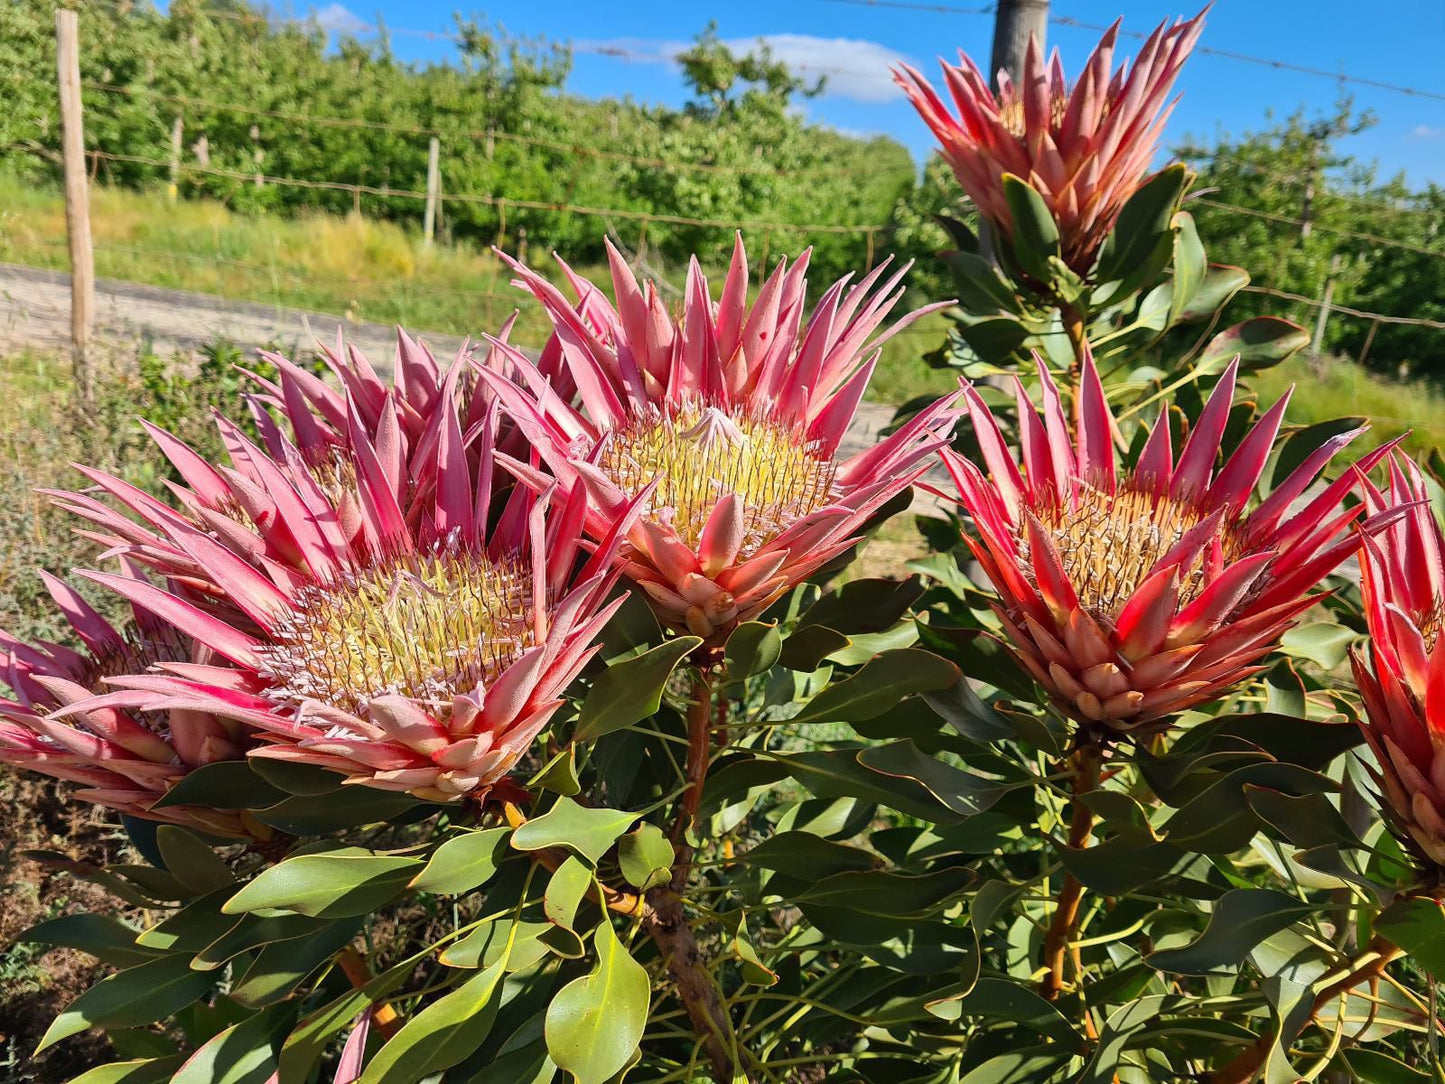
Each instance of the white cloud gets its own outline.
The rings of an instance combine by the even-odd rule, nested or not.
[[[885,102],[893,100],[897,94],[888,70],[890,66],[908,59],[901,53],[875,42],[845,38],[827,38],[801,34],[774,34],[725,40],[724,44],[737,54],[754,50],[760,43],[768,46],[775,57],[785,63],[809,84],[819,77],[827,77],[823,97],[840,97],[862,102]],[[641,63],[672,63],[678,55],[691,48],[692,42],[630,38],[575,42],[576,51],[610,56]]]
[[[344,34],[357,34],[372,28],[368,22],[340,3],[331,3],[325,7],[315,10],[313,17],[315,22],[321,29],[331,33]]]
[[[1409,137],[1413,140],[1432,140],[1445,138],[1445,126],[1432,126],[1425,124],[1419,124],[1410,130]]]

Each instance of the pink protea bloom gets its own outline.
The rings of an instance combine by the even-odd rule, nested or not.
[[[1093,359],[1085,356],[1076,402],[1077,432],[1071,435],[1054,382],[1040,361],[1043,409],[1041,418],[1019,381],[1017,391],[1022,468],[1016,463],[992,414],[976,390],[965,384],[966,403],[990,478],[952,449],[943,454],[978,537],[964,538],[999,595],[994,607],[1017,657],[1063,711],[1088,727],[1115,734],[1131,732],[1221,693],[1262,668],[1258,663],[1318,596],[1308,593],[1358,547],[1351,527],[1364,506],[1341,507],[1356,478],[1348,472],[1298,508],[1297,504],[1330,460],[1363,429],[1332,438],[1312,453],[1251,512],[1246,509],[1279,430],[1289,395],[1273,404],[1218,470],[1216,466],[1235,388],[1236,365],[1224,372],[1175,461],[1166,418],[1156,424],[1131,472],[1115,459],[1114,424]],[[1366,470],[1388,452],[1382,447],[1359,461]],[[1366,522],[1366,529],[1379,529],[1389,516]]]
[[[251,743],[248,726],[202,710],[155,712],[120,703],[85,707],[98,695],[110,692],[106,679],[171,663],[188,663],[207,654],[188,637],[140,607],[135,607],[132,621],[116,628],[66,583],[42,571],[45,586],[84,647],[77,651],[55,643],[26,644],[0,631],[0,678],[10,687],[12,699],[0,698],[0,762],[82,785],[76,797],[137,817],[186,825],[229,836],[249,834],[239,814],[188,806],[153,809],[152,805],[191,770],[218,761],[240,758]],[[135,568],[126,563],[118,579],[146,583]],[[75,705],[81,706],[66,717],[59,713]]]
[[[1086,63],[1082,77],[1070,91],[1056,49],[1046,67],[1037,40],[1030,39],[1021,86],[1001,72],[997,97],[991,89],[988,77],[961,51],[958,66],[939,61],[958,115],[954,115],[922,73],[905,64],[894,70],[895,78],[941,144],[943,154],[967,196],[1005,236],[1012,236],[1012,217],[1002,189],[1005,173],[1026,181],[1046,202],[1059,229],[1063,259],[1077,274],[1087,274],[1123,206],[1147,177],[1173,103],[1167,102],[1173,83],[1203,29],[1203,13],[1190,21],[1170,26],[1162,23],[1148,38],[1130,70],[1111,71],[1119,22],[1110,27]]]
[[[748,306],[748,258],[738,237],[720,300],[715,303],[695,259],[690,265],[680,319],[668,314],[650,283],[645,293],[626,264],[609,246],[616,309],[596,287],[574,278],[581,301],[574,307],[540,275],[514,262],[518,278],[546,307],[586,412],[574,408],[517,352],[508,350],[521,384],[490,377],[499,397],[555,477],[567,485],[579,479],[589,494],[588,530],[598,538],[615,531],[618,519],[640,499],[643,505],[620,553],[623,571],[644,591],[665,623],[719,643],[738,622],[745,621],[859,540],[859,529],[880,507],[927,471],[931,454],[944,443],[953,416],[946,401],[931,405],[874,447],[842,459],[838,450],[878,359],[880,343],[938,305],[913,312],[876,337],[872,337],[901,296],[902,268],[880,284],[886,264],[850,287],[847,277],[827,290],[804,325],[806,253],[789,268],[782,260]],[[525,484],[540,490],[552,481],[533,465],[509,459],[506,464]]]
[[[446,411],[433,453],[434,497],[422,517],[404,513],[408,458],[404,439],[375,445],[356,422],[352,403],[345,473],[359,523],[349,530],[322,483],[301,467],[297,447],[280,434],[281,463],[228,427],[234,467],[206,484],[237,484],[221,497],[248,508],[247,522],[219,532],[92,472],[137,518],[128,520],[93,498],[63,497],[76,510],[117,529],[120,548],[167,572],[173,589],[93,572],[84,574],[187,633],[221,658],[215,664],[160,663],[153,672],[112,676],[110,684],[119,689],[73,709],[91,711],[116,703],[137,704],[152,712],[202,711],[254,727],[262,744],[249,755],[313,764],[346,775],[346,781],[433,799],[480,798],[512,768],[563,701],[562,692],[596,651],[596,637],[618,604],[607,602],[618,535],[602,538],[589,558],[580,539],[587,499],[580,487],[534,494],[518,486],[493,521],[490,454],[474,478],[458,411]],[[170,437],[160,446],[183,475],[196,469],[196,454]],[[484,418],[478,439],[490,443],[490,422]]]
[[[1379,765],[1372,769],[1386,812],[1403,837],[1433,867],[1445,867],[1445,647],[1440,644],[1445,609],[1445,541],[1428,501],[1423,479],[1417,467],[1406,460],[1403,468],[1392,457],[1388,490],[1384,493],[1364,482],[1370,509],[1404,508],[1403,519],[1364,542],[1360,555],[1362,595],[1369,634],[1368,663],[1357,654],[1352,654],[1353,673],[1366,711],[1361,727]]]

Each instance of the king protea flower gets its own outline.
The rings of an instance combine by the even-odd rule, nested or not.
[[[880,284],[885,264],[849,288],[847,277],[827,290],[804,326],[806,253],[789,268],[782,260],[748,306],[748,261],[739,237],[719,301],[715,303],[695,259],[690,265],[680,319],[668,314],[650,283],[645,293],[621,257],[609,247],[616,309],[597,287],[573,278],[582,300],[574,307],[543,277],[514,262],[520,282],[545,305],[586,413],[573,408],[521,354],[506,348],[522,379],[520,386],[489,376],[502,401],[557,480],[583,483],[589,495],[588,529],[596,538],[608,535],[640,498],[641,515],[627,532],[621,565],[669,626],[720,642],[736,623],[753,618],[783,593],[858,541],[860,528],[879,508],[928,470],[931,454],[944,443],[952,415],[946,401],[928,407],[879,444],[843,460],[837,454],[886,339],[938,305],[916,311],[874,338],[874,334],[901,297],[902,268]],[[529,463],[508,459],[508,468],[535,490],[553,482]]]
[[[434,497],[422,517],[405,515],[406,459],[400,443],[385,451],[366,436],[349,403],[348,456],[344,477],[351,479],[360,524],[348,531],[321,482],[300,467],[300,452],[280,434],[282,464],[228,427],[234,468],[212,483],[240,480],[225,498],[250,509],[245,526],[233,521],[223,534],[92,472],[138,519],[125,519],[92,498],[65,498],[78,511],[113,527],[115,517],[133,525],[120,548],[167,572],[174,589],[92,572],[85,574],[190,635],[223,660],[218,664],[159,663],[155,672],[112,676],[108,684],[121,690],[78,705],[87,712],[119,702],[154,712],[202,711],[254,727],[264,745],[249,754],[317,765],[344,774],[347,781],[439,800],[482,796],[509,771],[562,703],[562,692],[596,651],[595,640],[618,603],[606,601],[617,575],[610,568],[626,515],[587,558],[580,543],[587,498],[581,489],[515,490],[492,523],[491,455],[474,479],[457,412],[447,410],[433,454]],[[182,474],[195,468],[195,453],[169,437],[160,446]],[[491,433],[485,418],[479,435],[485,448]]]
[[[248,834],[240,817],[235,813],[183,806],[152,810],[153,804],[191,770],[221,760],[240,758],[251,743],[244,724],[200,710],[154,712],[116,703],[84,707],[98,695],[110,692],[106,679],[171,663],[188,663],[204,654],[190,638],[138,606],[131,621],[116,628],[64,582],[42,571],[44,584],[83,647],[77,651],[55,643],[26,644],[0,631],[0,678],[10,687],[12,699],[0,698],[0,762],[81,785],[78,798],[138,817],[198,827],[209,832],[238,836]],[[139,571],[127,563],[118,578],[144,584]],[[74,705],[83,705],[67,717],[57,714]]]
[[[1082,77],[1070,91],[1056,50],[1046,68],[1037,40],[1030,39],[1021,86],[1000,71],[998,96],[992,92],[988,78],[965,53],[956,67],[940,61],[958,116],[954,115],[923,75],[907,64],[895,69],[894,77],[940,142],[943,154],[966,194],[1004,236],[1012,236],[1012,218],[1003,192],[1003,174],[1014,174],[1035,189],[1049,207],[1059,230],[1064,261],[1078,274],[1087,274],[1123,206],[1148,175],[1165,122],[1174,105],[1166,101],[1176,77],[1202,31],[1203,14],[1173,27],[1162,23],[1147,40],[1130,70],[1111,71],[1119,23],[1110,27],[1086,63]]]
[[[1369,633],[1369,665],[1358,655],[1351,656],[1355,677],[1366,711],[1361,726],[1379,765],[1373,772],[1385,803],[1386,812],[1407,841],[1434,866],[1445,867],[1445,649],[1439,641],[1445,615],[1445,541],[1427,499],[1423,478],[1412,462],[1402,467],[1392,458],[1388,496],[1364,482],[1370,508],[1402,507],[1406,512],[1399,522],[1365,541],[1361,553],[1362,594]]]
[[[1284,417],[1288,393],[1267,411],[1216,471],[1235,386],[1236,365],[1224,372],[1175,461],[1166,417],[1155,425],[1132,472],[1121,468],[1115,455],[1114,424],[1093,359],[1086,355],[1076,398],[1077,432],[1071,436],[1053,380],[1040,362],[1042,420],[1019,381],[1017,389],[1022,470],[1008,450],[996,421],[975,389],[963,388],[989,477],[951,449],[943,454],[978,537],[965,539],[1000,597],[993,606],[1019,660],[1067,715],[1104,732],[1126,733],[1218,695],[1257,670],[1284,631],[1317,599],[1308,593],[1358,546],[1351,527],[1363,507],[1340,508],[1355,479],[1350,473],[1325,486],[1300,508],[1296,504],[1332,458],[1363,429],[1332,437],[1308,457],[1252,511],[1245,511]],[[1382,447],[1359,462],[1366,470],[1388,452]],[[1389,516],[1365,524],[1377,530]]]

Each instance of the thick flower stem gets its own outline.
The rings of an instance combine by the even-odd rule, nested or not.
[[[1312,1022],[1329,1004],[1363,983],[1377,984],[1388,964],[1403,954],[1402,950],[1380,937],[1376,937],[1366,952],[1356,959],[1348,973],[1338,980],[1325,987],[1316,997],[1311,1009],[1309,1018]],[[1227,1064],[1208,1077],[1210,1084],[1249,1084],[1264,1065],[1275,1042],[1276,1033],[1271,1029],[1260,1035],[1258,1039]]]
[[[1074,359],[1070,367],[1070,383],[1077,383],[1077,378],[1082,366],[1084,356],[1088,350],[1084,314],[1068,303],[1060,303],[1060,313],[1064,330],[1069,340]]]
[[[1041,985],[1041,995],[1048,1000],[1056,1000],[1063,988],[1065,964],[1070,952],[1083,895],[1083,885],[1071,874],[1066,874],[1045,940],[1044,963],[1047,970]],[[1094,813],[1080,798],[1098,785],[1103,749],[1092,739],[1084,737],[1073,755],[1073,797],[1068,845],[1072,850],[1085,847],[1093,834]],[[1075,971],[1081,970],[1081,961],[1074,949]]]

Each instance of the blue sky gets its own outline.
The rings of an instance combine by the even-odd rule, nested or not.
[[[568,90],[591,97],[631,97],[639,101],[677,104],[686,96],[676,68],[668,59],[713,17],[723,38],[740,45],[764,36],[777,53],[812,74],[830,68],[828,91],[805,105],[808,117],[852,133],[886,133],[904,142],[920,160],[931,146],[927,132],[884,74],[887,63],[904,57],[934,74],[938,55],[952,56],[959,47],[986,61],[993,17],[866,6],[829,0],[729,0],[727,4],[697,5],[664,0],[600,3],[595,0],[494,0],[483,14],[513,33],[573,42],[578,49]],[[1445,1],[1397,0],[1387,10],[1349,0],[1217,0],[1200,44],[1445,94]],[[1336,80],[1196,53],[1176,86],[1184,95],[1168,129],[1170,138],[1243,132],[1297,109],[1329,110],[1343,88]],[[1352,84],[1344,86],[1358,106],[1377,113],[1378,126],[1344,144],[1349,153],[1378,163],[1387,175],[1403,170],[1411,183],[1445,182],[1445,102]],[[451,28],[454,6],[446,0],[347,0],[291,10],[314,13],[328,26],[358,30],[382,17],[391,27],[438,32]],[[1195,11],[1157,0],[1054,0],[1052,14],[1100,24],[1122,14],[1126,29],[1149,30],[1161,20]],[[1094,31],[1051,24],[1048,45],[1059,47],[1070,78],[1078,70],[1098,35]],[[451,51],[446,43],[398,33],[392,38],[398,55],[416,59],[443,58]],[[982,7],[982,0],[939,0],[960,7]],[[598,55],[596,49],[621,49],[633,59]],[[1132,53],[1139,42],[1125,39],[1119,53]]]

